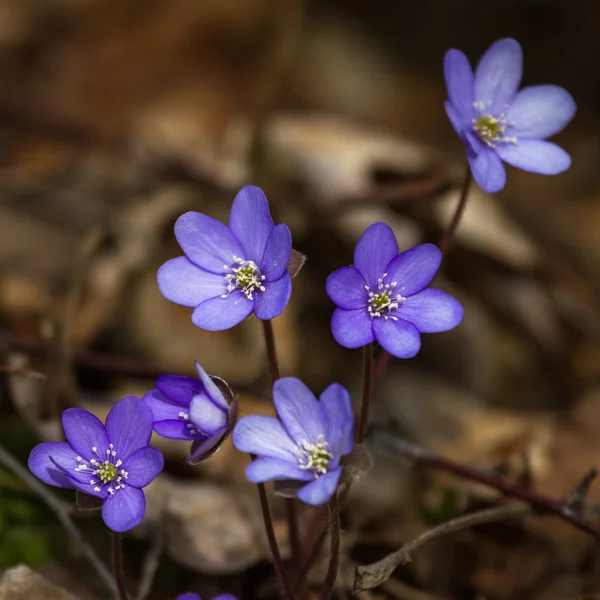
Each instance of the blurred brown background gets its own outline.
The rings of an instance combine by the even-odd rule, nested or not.
[[[600,100],[600,4],[587,0],[365,2],[358,0],[1,0],[0,7],[0,362],[45,373],[43,384],[21,375],[5,375],[0,392],[0,441],[24,461],[36,441],[61,438],[58,416],[64,408],[79,404],[102,416],[120,396],[146,393],[160,372],[193,374],[193,360],[230,381],[242,393],[242,413],[271,411],[260,327],[252,319],[227,332],[207,333],[191,325],[191,310],[168,303],[156,289],[156,269],[179,252],[172,227],[179,214],[192,209],[225,220],[236,191],[247,182],[265,188],[275,219],[291,227],[295,247],[309,258],[295,282],[292,302],[275,324],[283,373],[302,377],[317,393],[333,380],[346,384],[357,401],[360,393],[360,353],[337,347],[328,329],[333,306],[323,290],[329,272],[352,261],[352,247],[367,225],[381,219],[394,227],[402,250],[422,241],[438,242],[456,202],[465,152],[445,116],[442,59],[448,47],[461,48],[474,62],[495,39],[510,36],[522,43],[525,59],[524,84],[553,83],[568,88],[580,106],[575,120],[556,140],[573,156],[573,167],[563,175],[550,178],[510,169],[506,190],[492,198],[474,188],[454,248],[435,284],[463,300],[467,317],[456,331],[424,337],[423,351],[412,361],[394,361],[377,395],[373,415],[418,443],[473,465],[501,468],[508,477],[556,497],[568,496],[589,468],[600,463],[600,241],[600,144],[597,107]],[[210,595],[228,591],[249,599],[276,596],[253,489],[242,477],[246,461],[227,444],[213,460],[197,470],[182,466],[186,445],[155,440],[167,457],[166,473],[150,489],[147,521],[127,543],[130,584],[134,590],[149,548],[163,556],[149,599],[173,598],[189,589]],[[422,550],[382,588],[364,597],[415,600],[559,600],[600,592],[600,562],[594,541],[552,518],[490,526],[443,539]],[[489,491],[408,467],[374,445],[375,466],[356,487],[346,512],[339,597],[348,597],[355,566],[379,559],[429,525],[473,507],[500,500]],[[9,471],[0,467],[0,569],[25,562],[83,599],[105,597],[101,586],[43,504]],[[108,541],[97,521],[84,515],[77,520],[102,553]],[[310,578],[316,591],[323,576],[323,561]],[[277,520],[282,545],[286,546],[284,520]]]

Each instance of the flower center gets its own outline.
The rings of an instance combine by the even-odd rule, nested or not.
[[[333,457],[328,448],[328,444],[324,439],[324,435],[320,435],[317,440],[316,444],[309,443],[306,439],[298,443],[300,455],[298,461],[301,469],[313,469],[316,478],[327,473],[329,465]]]
[[[92,451],[100,460],[93,458],[88,461],[79,456],[76,459],[79,464],[74,470],[77,472],[83,472],[90,473],[93,477],[89,480],[90,485],[94,485],[94,491],[100,492],[103,486],[107,484],[111,484],[107,490],[111,495],[120,489],[125,488],[125,483],[123,480],[128,478],[128,472],[123,469],[118,469],[122,464],[121,460],[117,459],[113,444],[109,444],[109,448],[106,451],[104,460],[101,459],[96,447],[91,448]],[[112,482],[116,484],[113,488]]]
[[[183,420],[187,422],[186,427],[190,435],[204,435],[202,431],[196,427],[196,425],[189,421],[190,419],[189,414],[182,411],[178,413],[178,417]]]
[[[505,135],[507,130],[514,126],[514,122],[506,112],[502,112],[497,116],[485,112],[486,106],[484,102],[475,102],[474,105],[477,115],[473,120],[473,128],[479,137],[488,147],[493,148],[499,143],[512,143],[516,145],[518,142],[517,137]],[[488,108],[492,103],[488,102]],[[510,107],[507,104],[506,109]]]
[[[265,280],[265,276],[262,275],[257,265],[252,261],[244,260],[234,255],[233,260],[238,266],[230,267],[224,264],[224,268],[233,272],[226,275],[227,285],[227,293],[220,297],[225,298],[236,289],[240,289],[246,296],[249,300],[253,300],[253,291],[257,289],[264,292],[265,288],[262,282]]]
[[[369,315],[373,318],[382,316],[386,319],[390,318],[397,321],[397,318],[391,314],[392,310],[398,308],[400,302],[407,299],[400,294],[395,294],[394,291],[398,284],[396,281],[389,284],[384,284],[383,280],[387,276],[386,272],[378,281],[377,291],[373,292],[368,285],[364,286],[369,295],[367,308]]]

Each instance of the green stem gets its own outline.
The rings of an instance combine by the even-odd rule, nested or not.
[[[129,598],[126,587],[125,582],[123,558],[121,534],[116,532],[111,532],[112,540],[112,544],[113,566],[115,581],[117,587],[119,600],[129,600]]]

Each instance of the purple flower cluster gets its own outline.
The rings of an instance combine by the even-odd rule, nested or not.
[[[358,348],[376,340],[389,353],[399,358],[410,358],[417,354],[421,347],[420,333],[442,332],[456,327],[463,319],[463,308],[459,302],[440,290],[427,288],[439,268],[442,256],[438,248],[430,244],[422,244],[399,254],[396,239],[390,227],[384,223],[375,223],[365,231],[356,246],[354,254],[354,266],[344,267],[332,273],[326,283],[326,291],[337,306],[332,318],[332,332],[337,342],[346,348]]]
[[[126,531],[141,523],[145,510],[145,498],[142,488],[148,485],[163,469],[163,456],[158,450],[149,446],[153,421],[151,412],[138,397],[129,396],[119,401],[108,414],[105,427],[91,412],[77,408],[68,409],[63,412],[62,421],[66,442],[48,442],[37,445],[31,452],[28,463],[29,469],[42,481],[55,487],[74,488],[102,500],[102,517],[108,528],[116,532]]]
[[[480,59],[474,73],[465,54],[455,49],[449,50],[445,56],[444,69],[449,100],[445,104],[449,119],[467,148],[467,155],[474,178],[483,190],[490,193],[498,192],[505,186],[506,174],[502,161],[527,171],[549,175],[561,173],[570,167],[571,159],[563,149],[545,139],[561,131],[575,116],[576,105],[570,94],[562,88],[552,85],[531,86],[518,91],[522,76],[523,55],[520,45],[514,39],[501,39],[493,44]]]
[[[175,235],[185,255],[168,261],[158,270],[158,286],[164,297],[178,304],[194,308],[191,321],[200,328],[213,331],[228,329],[241,322],[253,312],[259,319],[268,320],[281,314],[288,302],[291,294],[291,278],[287,270],[292,249],[290,229],[284,224],[274,226],[267,200],[262,190],[254,186],[245,186],[236,196],[231,210],[229,227],[206,215],[195,212],[184,213],[175,223]]]
[[[273,388],[273,399],[279,418],[255,415],[244,417],[235,426],[232,437],[234,445],[238,450],[260,456],[247,467],[246,476],[251,482],[256,483],[274,480],[293,480],[303,483],[295,495],[306,504],[319,505],[328,501],[336,490],[342,471],[341,458],[351,452],[354,446],[353,435],[353,417],[350,397],[346,389],[338,384],[333,384],[324,390],[318,401],[312,392],[298,378],[286,377],[276,381]]]

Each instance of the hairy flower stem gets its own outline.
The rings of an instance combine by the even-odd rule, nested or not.
[[[340,557],[339,555],[340,545],[340,525],[337,492],[335,492],[329,502],[329,519],[330,541],[330,556],[327,574],[318,600],[330,600],[338,573]]]
[[[467,165],[466,171],[461,190],[461,194],[450,225],[444,234],[440,244],[440,248],[442,255],[446,256],[453,243],[455,235],[459,225],[466,206],[471,183],[472,181],[472,173],[469,165]]]
[[[272,556],[276,573],[283,593],[283,597],[287,600],[294,600],[294,594],[287,577],[275,535],[272,519],[269,507],[267,495],[265,487],[262,482],[257,485],[261,509],[269,546]],[[251,454],[251,459],[253,460],[257,457]]]
[[[118,593],[119,600],[129,600],[129,598],[126,587],[125,582],[123,558],[121,533],[111,532],[112,540],[113,570]]]
[[[454,238],[466,206],[473,177],[469,164],[467,166],[465,176],[462,184],[460,197],[453,216],[450,225],[444,234],[440,243],[440,251],[445,259],[452,246]],[[384,349],[379,355],[375,363],[373,376],[372,387],[373,391],[376,389],[387,371],[392,356]]]
[[[291,549],[292,559],[292,565],[294,569],[298,568],[301,558],[301,547],[296,506],[296,502],[294,498],[285,498],[285,505],[286,517],[288,528],[288,536]],[[280,373],[277,355],[273,328],[271,320],[264,320],[262,321],[270,375],[273,383],[280,378]]]
[[[358,444],[363,441],[368,422],[372,392],[373,366],[373,344],[372,342],[363,347],[363,392],[360,417],[355,432],[355,439]]]

